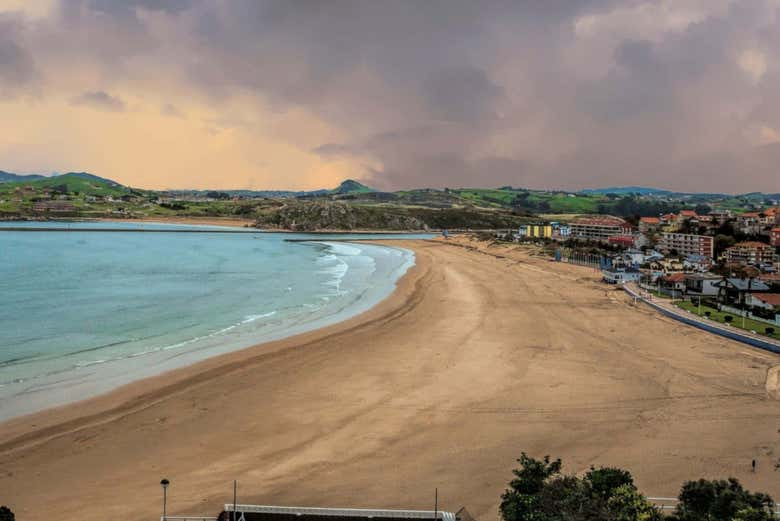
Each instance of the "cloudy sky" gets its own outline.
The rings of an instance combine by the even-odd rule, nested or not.
[[[742,192],[780,189],[780,0],[519,0],[495,1],[423,0],[0,0],[0,170],[18,172],[87,171],[145,188],[316,188],[333,186],[348,176],[384,189],[457,186],[513,186],[574,189],[618,185],[643,185],[685,190]]]

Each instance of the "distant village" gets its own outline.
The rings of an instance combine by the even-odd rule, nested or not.
[[[775,336],[780,324],[780,206],[771,206],[761,210],[735,214],[728,210],[712,210],[704,214],[688,210],[651,217],[642,217],[633,223],[623,218],[606,215],[578,217],[567,223],[551,222],[524,225],[500,238],[517,242],[544,241],[557,260],[592,266],[601,270],[603,281],[612,284],[630,283],[661,298],[676,299],[682,308],[698,311],[700,315],[741,326],[742,317],[749,320],[748,327]]]

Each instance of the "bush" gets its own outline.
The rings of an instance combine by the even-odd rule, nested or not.
[[[766,335],[770,336],[774,334],[775,330],[773,327],[766,327],[765,330]]]
[[[730,324],[733,320],[733,316],[729,315],[724,316],[724,318],[725,322]]]
[[[711,312],[709,311],[705,311],[704,314],[707,318],[710,318],[711,314]]]

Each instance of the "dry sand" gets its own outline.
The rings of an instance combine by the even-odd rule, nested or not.
[[[220,357],[121,389],[104,397],[0,424],[0,503],[8,503],[22,520],[148,520],[160,515],[160,478],[170,478],[169,514],[215,514],[231,496],[232,479],[239,480],[239,500],[248,503],[365,507],[432,508],[434,487],[439,489],[440,506],[453,511],[464,504],[481,521],[496,519],[499,498],[521,451],[564,458],[565,470],[579,473],[592,464],[619,465],[632,471],[640,488],[649,495],[675,495],[683,479],[736,476],[748,486],[780,496],[780,473],[773,468],[780,455],[780,401],[768,399],[764,381],[769,367],[780,363],[780,357],[676,323],[641,306],[635,307],[620,291],[597,283],[594,271],[531,257],[514,248],[474,250],[450,243],[410,241],[401,244],[416,250],[418,262],[391,297],[359,317],[325,329]],[[750,461],[758,460],[758,472],[750,473]]]

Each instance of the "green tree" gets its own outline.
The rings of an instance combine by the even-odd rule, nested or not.
[[[547,479],[560,473],[562,465],[560,458],[550,462],[549,454],[542,460],[531,458],[523,451],[521,458],[517,460],[521,467],[512,471],[515,477],[509,484],[509,488],[502,494],[500,509],[504,521],[538,521],[548,519],[539,512],[539,495]]]
[[[522,468],[513,471],[516,477],[502,497],[500,510],[504,521],[656,521],[661,519],[659,512],[636,490],[629,472],[616,468],[593,468],[582,477],[561,474],[561,460],[550,461],[549,456],[542,460],[535,460],[524,453],[519,461]]]
[[[679,502],[675,512],[671,519],[677,521],[770,521],[774,519],[772,511],[774,504],[771,497],[762,493],[752,493],[744,489],[737,479],[731,477],[727,480],[707,480],[689,481],[684,484],[679,495]]]
[[[14,514],[9,507],[5,506],[0,506],[0,521],[15,521],[15,516]]]
[[[632,484],[624,484],[614,489],[611,496],[608,501],[608,509],[614,516],[614,521],[659,521],[663,519],[658,509],[651,504]]]
[[[626,485],[633,486],[633,479],[630,473],[622,469],[609,467],[604,467],[597,469],[591,467],[590,471],[586,474],[585,479],[589,481],[593,494],[605,498],[611,497],[616,489]]]

